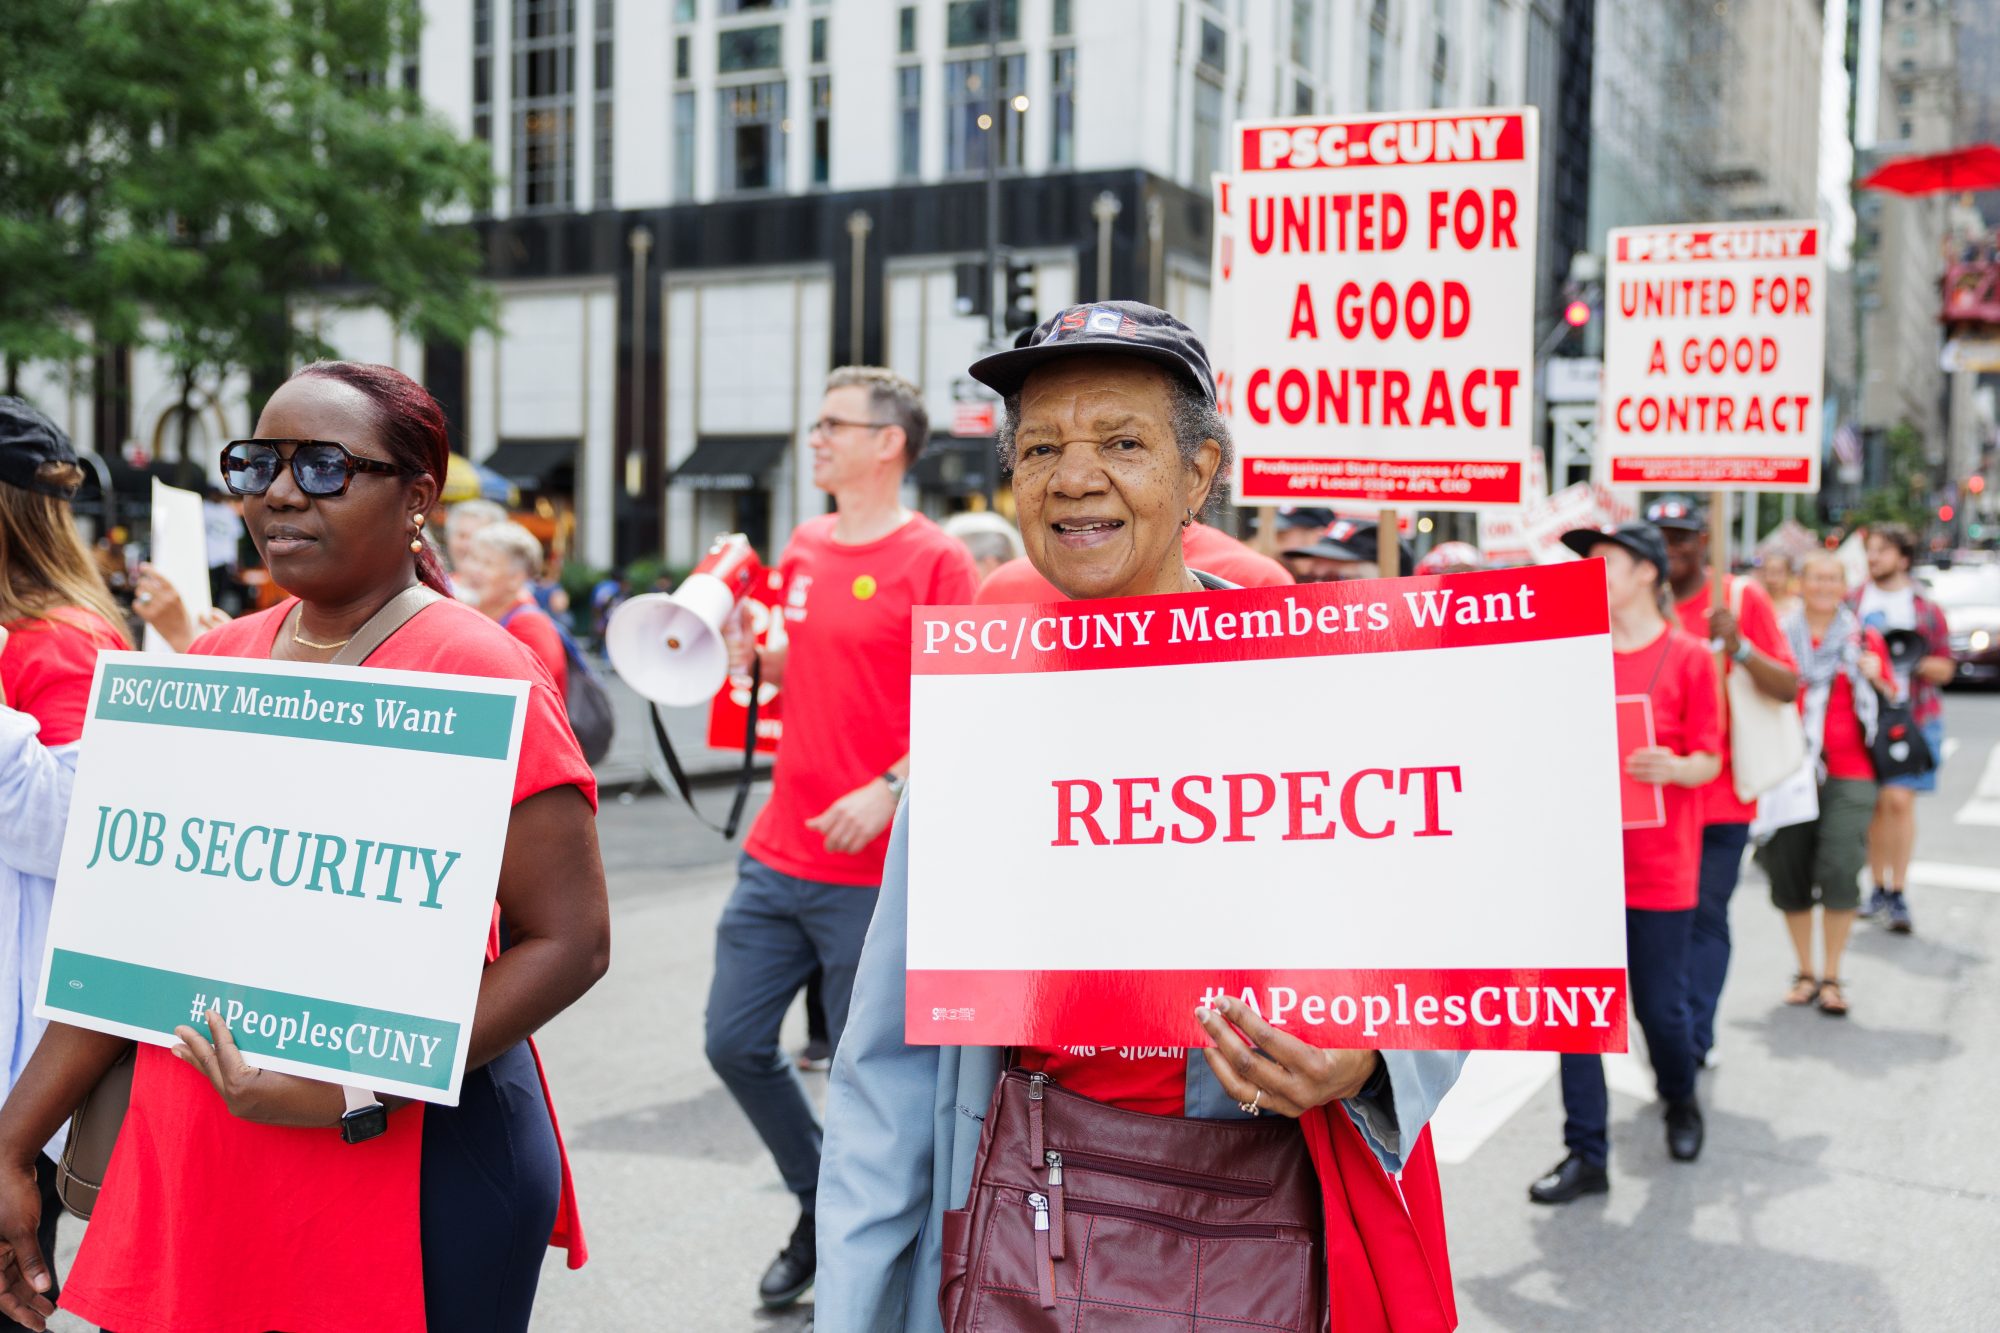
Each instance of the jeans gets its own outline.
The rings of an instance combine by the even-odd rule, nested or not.
[[[795,1068],[779,1048],[780,1028],[794,997],[817,968],[821,973],[829,1042],[837,1047],[847,1016],[856,969],[878,893],[876,888],[821,883],[786,875],[746,854],[739,859],[739,880],[718,924],[714,973],[706,1011],[706,1056],[772,1154],[785,1184],[810,1212],[820,1167],[821,1125]]]
[[[1626,909],[1628,982],[1633,1010],[1646,1039],[1661,1098],[1670,1104],[1690,1100],[1694,1097],[1697,1063],[1691,1042],[1686,991],[1688,944],[1694,910],[1656,911]],[[1571,1153],[1594,1165],[1604,1166],[1608,1159],[1608,1097],[1600,1056],[1564,1054],[1561,1058],[1561,1085],[1565,1110],[1564,1141]]]
[[[1704,826],[1699,877],[1699,893],[1688,951],[1688,993],[1692,1038],[1698,1063],[1713,1045],[1714,1021],[1731,954],[1728,909],[1737,884],[1750,829],[1747,824],[1721,823]]]

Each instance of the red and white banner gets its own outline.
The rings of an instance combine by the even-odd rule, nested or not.
[[[1653,490],[1675,488],[1813,493],[1818,490],[1825,335],[1825,259],[1819,223],[1802,221],[1693,224],[1615,229],[1609,233],[1600,447],[1606,453],[1609,484]]]
[[[919,608],[914,617],[907,1040],[917,1044],[1186,1045],[1203,1041],[1192,1010],[1217,990],[1246,998],[1273,1022],[1319,1045],[1414,1049],[1621,1050],[1625,1040],[1624,909],[1614,694],[1602,563],[1577,563],[1484,573],[1039,605]]]
[[[1239,162],[1226,219],[1233,235],[1230,286],[1238,503],[1360,504],[1458,511],[1520,504],[1532,433],[1534,285],[1538,164],[1536,110],[1523,108],[1239,123]]]

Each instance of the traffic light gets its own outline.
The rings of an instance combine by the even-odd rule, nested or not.
[[[1564,320],[1570,327],[1580,329],[1588,323],[1591,317],[1591,309],[1588,303],[1581,299],[1573,299],[1566,305],[1564,312]]]
[[[1985,477],[1979,474],[1975,474],[1967,478],[1965,488],[1969,494],[1976,495],[1982,494],[1986,486]]]
[[[1955,508],[1949,504],[1941,504],[1937,511],[1939,522],[1949,524],[1955,516]]]
[[[1010,261],[1006,264],[1003,315],[1004,330],[1010,334],[1033,328],[1037,323],[1035,284],[1036,277],[1034,265],[1027,262]]]

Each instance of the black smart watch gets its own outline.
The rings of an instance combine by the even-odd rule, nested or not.
[[[349,1144],[357,1144],[384,1134],[388,1127],[388,1111],[373,1092],[354,1087],[344,1087],[343,1091],[348,1108],[340,1118],[340,1130],[343,1141]]]

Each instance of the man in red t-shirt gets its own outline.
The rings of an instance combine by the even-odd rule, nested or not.
[[[910,712],[910,629],[915,606],[971,603],[978,581],[966,547],[899,502],[904,473],[926,444],[927,416],[915,385],[885,368],[849,367],[833,371],[808,438],[813,482],[834,499],[838,511],[797,527],[778,565],[786,592],[778,640],[757,649],[740,621],[729,628],[732,668],[744,673],[756,652],[764,681],[784,687],[785,727],[775,761],[772,796],[747,837],[735,889],[718,925],[715,968],[706,1015],[706,1055],[774,1156],[785,1184],[801,1199],[802,1219],[760,1282],[759,1298],[768,1309],[792,1305],[811,1286],[816,1270],[814,1207],[820,1160],[821,1126],[796,1073],[779,1049],[780,1024],[796,993],[818,970],[830,1044],[837,1046],[880,880],[890,827],[908,771]]]
[[[1798,695],[1797,667],[1768,595],[1755,579],[1724,576],[1723,605],[1712,605],[1712,581],[1708,558],[1709,536],[1705,513],[1697,502],[1685,496],[1665,496],[1648,506],[1645,518],[1659,528],[1666,541],[1670,579],[1681,629],[1697,639],[1719,645],[1725,656],[1724,672],[1746,671],[1759,692],[1778,702],[1792,703]],[[1689,994],[1695,1050],[1705,1068],[1711,1065],[1715,1016],[1731,953],[1728,907],[1737,883],[1757,802],[1740,800],[1735,790],[1728,711],[1724,706],[1720,774],[1702,790],[1702,842],[1699,896],[1688,950]]]

